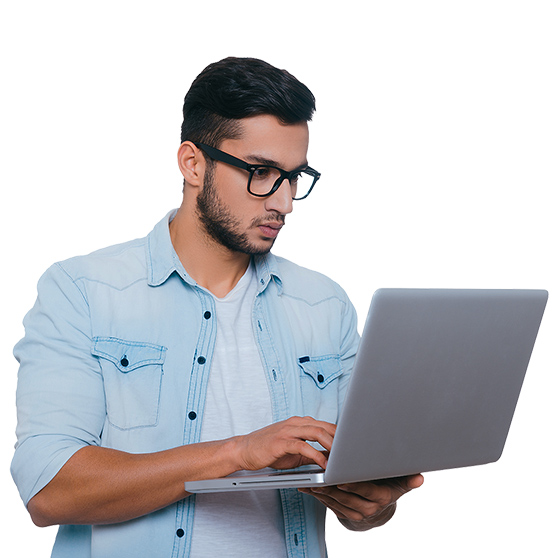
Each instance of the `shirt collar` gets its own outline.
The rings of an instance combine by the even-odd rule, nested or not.
[[[174,271],[187,283],[195,287],[196,283],[187,273],[174,249],[170,236],[169,225],[177,213],[176,209],[170,212],[156,225],[147,238],[146,248],[147,252],[148,284],[154,287],[163,285]],[[257,278],[259,285],[259,292],[264,292],[273,277],[277,286],[278,294],[282,294],[282,284],[277,259],[272,253],[261,256],[255,256],[254,260]]]
[[[168,213],[154,228],[148,236],[146,248],[147,252],[148,284],[155,287],[164,284],[173,272],[177,272],[188,284],[195,285],[195,281],[187,274],[178,257],[174,249],[170,236],[169,225],[175,216],[177,211],[176,209]]]
[[[263,292],[269,284],[272,278],[273,278],[277,287],[277,291],[280,296],[282,293],[282,281],[279,270],[277,259],[273,254],[269,253],[262,256],[254,256],[254,262],[259,285],[259,293]]]

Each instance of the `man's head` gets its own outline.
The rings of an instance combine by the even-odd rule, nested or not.
[[[179,164],[185,179],[185,205],[205,232],[206,237],[232,252],[247,254],[262,254],[269,251],[287,216],[292,210],[292,199],[305,196],[299,192],[306,186],[312,187],[320,174],[308,167],[306,156],[308,147],[308,124],[315,109],[314,97],[309,89],[284,70],[280,70],[260,60],[248,58],[228,58],[209,66],[196,78],[185,98]]]
[[[183,122],[181,132],[181,143],[187,140],[203,143],[218,148],[223,140],[237,138],[240,132],[238,121],[248,117],[265,114],[274,116],[285,125],[311,121],[315,108],[315,98],[309,89],[288,72],[277,68],[261,60],[250,58],[238,58],[230,57],[209,65],[196,78],[185,97],[183,109]]]

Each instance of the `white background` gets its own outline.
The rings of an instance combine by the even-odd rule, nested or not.
[[[311,126],[310,163],[324,175],[310,199],[298,203],[274,252],[329,275],[343,285],[356,305],[362,325],[372,291],[379,287],[520,287],[549,289],[550,299],[503,457],[497,464],[426,475],[425,485],[401,501],[396,517],[386,527],[363,534],[344,531],[331,517],[326,534],[331,557],[428,555],[433,558],[506,555],[556,556],[556,441],[557,243],[555,195],[558,179],[558,8],[554,1],[374,1],[190,2],[186,1],[3,1],[0,14],[1,90],[1,235],[2,240],[1,307],[2,435],[0,471],[3,556],[49,557],[55,528],[38,529],[30,522],[7,472],[14,445],[16,365],[10,350],[23,333],[21,320],[34,301],[37,278],[54,261],[143,235],[171,208],[180,204],[181,178],[176,166],[183,97],[192,80],[209,63],[229,55],[259,57],[294,74],[316,93],[318,110]]]

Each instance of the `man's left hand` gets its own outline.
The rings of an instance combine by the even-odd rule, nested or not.
[[[336,486],[304,488],[299,490],[304,493],[313,495],[321,502],[335,513],[343,525],[352,530],[367,530],[385,524],[394,514],[397,500],[411,490],[420,487],[425,480],[421,474],[384,480],[353,483]]]

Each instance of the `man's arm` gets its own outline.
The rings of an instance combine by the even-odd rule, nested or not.
[[[87,446],[77,451],[46,486],[29,501],[28,509],[35,524],[42,526],[57,524],[103,524],[121,522],[155,511],[188,496],[184,489],[184,481],[222,477],[242,469],[256,470],[264,467],[289,468],[315,462],[324,469],[327,461],[323,453],[313,448],[307,441],[319,442],[326,450],[330,450],[335,430],[334,425],[305,417],[293,417],[246,435],[219,441],[188,445],[150,454],[133,454],[96,446]]]
[[[386,480],[355,483],[337,486],[299,489],[303,492],[314,496],[335,513],[340,521],[346,528],[357,531],[362,531],[383,525],[395,514],[396,503],[399,498],[411,490],[420,487],[424,481],[422,474],[412,476]]]

